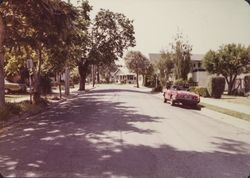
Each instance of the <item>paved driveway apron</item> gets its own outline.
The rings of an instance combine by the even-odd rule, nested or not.
[[[129,86],[121,86],[109,85],[100,87],[86,94],[81,94],[39,115],[29,118],[20,124],[14,126],[0,135],[0,172],[5,176],[15,176],[78,177],[90,176],[99,177],[147,177],[218,178],[228,177],[233,178],[247,177],[250,173],[250,132],[203,115],[200,111],[178,107],[172,107],[168,104],[164,104],[159,98],[154,97],[148,93]]]

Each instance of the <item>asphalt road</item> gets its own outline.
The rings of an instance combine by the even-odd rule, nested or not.
[[[0,171],[4,176],[31,177],[37,176],[50,177],[141,177],[199,178],[246,178],[250,173],[250,132],[213,118],[203,115],[201,111],[189,108],[173,107],[144,90],[139,90],[129,86],[123,86],[105,85],[85,94],[81,94],[43,113],[28,119],[14,126],[0,135]]]

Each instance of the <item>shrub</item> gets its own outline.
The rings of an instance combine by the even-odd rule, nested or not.
[[[195,87],[195,93],[199,95],[200,96],[205,97],[209,97],[210,96],[206,87]]]
[[[5,108],[6,106],[7,110],[11,111],[9,112],[16,115],[21,113],[19,112],[23,111],[22,110],[20,106],[21,105],[19,105],[16,103],[6,103],[6,104]]]
[[[18,104],[14,103],[6,103],[5,106],[0,108],[0,120],[5,120],[9,118],[12,114],[16,115],[20,114],[22,110],[21,108]]]
[[[174,84],[174,85],[183,86],[187,85],[188,83],[188,82],[182,79],[179,79],[175,81]]]
[[[244,78],[244,82],[245,92],[246,93],[250,92],[250,75],[246,75]]]
[[[166,88],[170,88],[173,84],[173,82],[171,81],[167,81],[166,84]]]
[[[223,77],[211,77],[209,78],[208,87],[208,92],[211,97],[216,98],[221,98],[222,95],[224,91],[225,87],[225,78]]]
[[[162,92],[163,87],[161,85],[157,85],[159,86],[153,88],[152,91],[153,92]]]
[[[19,103],[19,105],[24,113],[25,112],[32,114],[36,114],[42,111],[46,106],[46,100],[42,99],[41,102],[42,103],[36,104],[32,104],[28,101],[24,101]]]
[[[195,86],[191,86],[190,88],[189,86],[189,91],[192,92],[196,93],[195,92],[196,87]]]
[[[197,82],[194,81],[192,77],[190,79],[189,77],[187,84],[188,82],[188,85],[193,87],[196,86],[197,86]]]
[[[9,111],[6,107],[0,107],[0,121],[3,120],[4,120],[8,119],[11,113]]]

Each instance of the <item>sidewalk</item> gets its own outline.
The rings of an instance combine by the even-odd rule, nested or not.
[[[212,105],[226,109],[229,109],[230,110],[239,112],[250,115],[250,106],[245,105],[236,103],[232,103],[224,101],[220,99],[207,98],[201,97],[201,103],[209,104]]]

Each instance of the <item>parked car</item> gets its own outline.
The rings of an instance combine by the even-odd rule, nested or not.
[[[175,85],[170,88],[163,91],[164,100],[165,104],[168,100],[169,101],[171,105],[179,104],[180,103],[184,105],[195,106],[200,102],[200,98],[199,95],[195,94],[196,93],[190,92],[189,93],[188,88],[185,88],[181,86],[175,86]]]
[[[25,84],[16,83],[7,81],[6,79],[5,81],[5,93],[14,93],[18,92],[22,93],[20,92],[24,93],[26,92],[26,88],[27,89]]]

